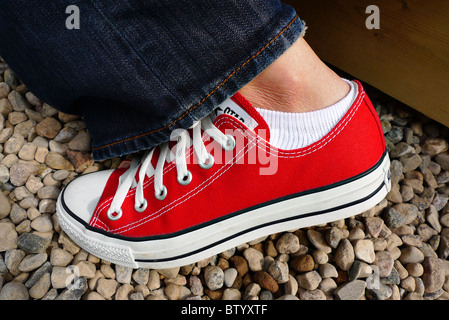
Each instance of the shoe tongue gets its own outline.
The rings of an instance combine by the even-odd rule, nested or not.
[[[237,92],[236,94],[222,103],[212,112],[210,116],[213,122],[216,123],[221,117],[228,116],[238,120],[251,130],[257,132],[263,128],[266,132],[266,138],[269,142],[269,128],[267,124],[263,118],[257,110],[253,107],[249,101],[244,98],[241,94]]]

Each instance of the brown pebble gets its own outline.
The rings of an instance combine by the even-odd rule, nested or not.
[[[277,283],[273,278],[273,277],[266,272],[264,271],[256,271],[253,276],[253,280],[257,283],[263,288],[270,291],[270,292],[274,293],[278,291],[279,287]]]
[[[336,271],[338,272],[338,276],[335,280],[338,286],[339,285],[343,284],[349,281],[349,276],[347,272],[339,269]]]
[[[305,272],[312,271],[314,268],[315,264],[312,256],[307,254],[306,255],[302,255],[294,258],[291,262],[290,264],[291,268],[297,272]]]
[[[204,291],[207,296],[212,300],[222,300],[224,289],[225,288],[223,288],[216,290],[211,290],[207,288],[204,288]]]
[[[247,275],[246,273],[244,277],[243,275],[242,281],[242,285],[243,287],[247,287],[250,284],[254,282],[252,278],[252,274],[251,273],[247,273]]]
[[[272,240],[266,240],[264,244],[264,250],[267,256],[275,257],[279,254],[278,253]]]
[[[36,132],[37,134],[46,138],[53,139],[58,133],[61,128],[61,125],[59,121],[52,117],[47,117],[38,124],[36,126]]]
[[[249,270],[247,260],[240,256],[232,256],[230,260],[235,269],[238,271],[239,275],[244,276]]]

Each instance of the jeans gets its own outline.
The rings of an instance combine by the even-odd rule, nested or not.
[[[100,160],[147,150],[168,140],[172,131],[178,128],[187,128],[213,111],[216,106],[231,96],[265,69],[302,35],[306,25],[298,17],[294,9],[276,0],[107,0],[54,0],[50,1],[32,0],[0,0],[0,55],[37,97],[63,112],[83,116],[92,139],[92,151],[95,159]],[[79,7],[79,29],[70,29],[65,26],[70,14],[65,11],[70,4]]]

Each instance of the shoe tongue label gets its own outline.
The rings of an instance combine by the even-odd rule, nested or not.
[[[258,124],[243,108],[230,99],[228,99],[217,107],[211,114],[210,116],[213,122],[219,117],[224,114],[235,118],[246,125],[246,126],[252,130],[256,128]]]

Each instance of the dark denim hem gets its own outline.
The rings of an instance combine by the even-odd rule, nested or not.
[[[172,131],[179,128],[189,128],[194,122],[203,118],[209,114],[221,103],[233,95],[265,69],[293,44],[296,40],[304,34],[305,30],[305,23],[296,15],[290,18],[287,23],[279,26],[280,30],[276,30],[275,36],[266,40],[265,45],[260,48],[253,54],[249,55],[247,60],[237,67],[232,68],[230,72],[223,76],[223,80],[217,85],[205,92],[203,97],[195,104],[184,110],[172,121],[168,124],[158,129],[140,133],[130,134],[129,138],[122,138],[114,142],[104,145],[95,145],[95,139],[92,150],[94,159],[98,161],[135,153],[144,150],[150,149],[168,140]]]

